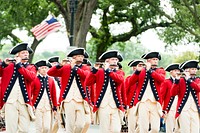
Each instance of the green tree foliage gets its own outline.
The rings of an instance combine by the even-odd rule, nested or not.
[[[198,53],[194,53],[193,51],[187,51],[185,52],[184,52],[174,58],[174,62],[181,63],[188,60],[199,60],[199,58]]]
[[[190,41],[199,41],[199,26],[200,28],[199,19],[199,2],[195,0],[177,0],[171,1],[172,9],[174,11],[174,15],[169,15],[162,9],[161,4],[161,0],[125,0],[121,1],[111,0],[78,0],[75,17],[74,41],[76,46],[82,47],[86,47],[86,37],[89,30],[92,36],[92,40],[89,42],[94,46],[90,47],[96,52],[96,59],[104,52],[115,43],[119,43],[123,48],[124,42],[129,41],[131,37],[140,35],[141,33],[146,31],[149,29],[154,29],[158,27],[169,27],[162,32],[161,36],[166,42],[173,43],[177,42],[186,37]],[[2,45],[3,41],[1,40],[10,40],[13,45],[14,45],[22,40],[12,32],[15,29],[25,30],[28,31],[28,35],[31,36],[30,29],[34,26],[40,23],[47,15],[49,11],[50,11],[56,15],[61,14],[63,17],[65,22],[65,26],[68,32],[70,28],[70,0],[0,0],[1,4],[0,9],[1,28],[0,35],[0,42]],[[96,15],[100,16],[100,27],[98,28],[92,27],[90,24],[92,15]],[[35,50],[40,42],[39,43],[35,38],[32,43],[31,47]],[[119,33],[114,32],[111,30],[114,25],[118,25],[114,27],[118,29]],[[121,26],[129,27],[129,30],[124,31],[123,28],[120,29]]]
[[[10,58],[14,57],[10,55],[9,52],[12,47],[13,46],[8,44],[3,47],[1,52],[0,53],[0,59],[3,60],[6,58],[10,57]]]
[[[187,51],[185,52],[184,52],[174,58],[174,62],[180,63],[190,60],[200,60],[200,54],[199,53],[195,53],[192,51]],[[198,77],[200,75],[200,71],[198,71],[197,74]]]
[[[161,15],[152,7],[150,5],[143,1],[139,0],[135,0],[134,2],[130,0],[117,1],[117,2],[113,0],[100,0],[98,6],[100,10],[96,10],[95,14],[99,14],[100,11],[101,15],[100,20],[101,25],[99,29],[95,29],[94,27],[91,27],[90,32],[93,38],[92,37],[94,48],[96,49],[97,53],[97,58],[104,52],[112,45],[117,42],[123,42],[128,41],[131,37],[140,35],[141,33],[153,28],[160,27],[166,27],[170,25],[171,24],[162,19]],[[129,31],[126,31],[118,33],[114,33],[110,30],[112,25],[118,25],[115,27],[119,29],[120,30],[124,30],[119,28],[121,25],[125,25],[129,26],[130,24],[130,28]],[[159,0],[154,0],[153,3],[157,6],[161,5]]]
[[[47,60],[51,57],[54,56],[59,56],[59,60],[62,61],[62,58],[63,60],[66,56],[66,54],[64,52],[60,51],[48,52],[50,51],[45,51],[41,53],[36,53],[34,59],[33,58],[33,63],[35,63],[37,61],[42,59]]]
[[[0,0],[1,5],[0,6],[0,23],[1,27],[0,36],[0,43],[2,47],[4,45],[2,40],[10,40],[12,45],[14,46],[18,43],[22,42],[21,37],[20,39],[17,35],[13,34],[13,30],[17,29],[24,30],[28,31],[28,36],[32,36],[30,29],[41,22],[47,16],[49,11],[51,11],[55,13],[53,14],[58,14],[58,10],[55,5],[45,0],[19,0]],[[34,50],[36,49],[39,43],[35,38],[33,42],[30,47]],[[30,56],[31,60],[32,60],[33,55]]]
[[[155,8],[155,10],[168,20],[168,22],[174,23],[168,27],[163,29],[164,30],[159,31],[160,36],[163,40],[169,44],[174,44],[178,45],[183,40],[188,40],[186,41],[187,43],[192,42],[197,42],[197,44],[200,40],[200,15],[199,17],[200,11],[200,1],[198,0],[170,0],[168,6],[171,6],[171,9],[167,9],[169,10],[173,13],[170,14],[166,12],[168,11],[166,9],[164,12],[163,8],[160,7],[154,4],[152,0],[143,0],[151,6]]]
[[[0,21],[0,24],[4,26],[1,28],[0,35],[0,43],[1,45],[3,43],[2,39],[10,40],[13,45],[15,45],[20,42],[21,42],[21,39],[13,33],[13,29],[27,30],[30,37],[31,36],[32,36],[30,29],[34,26],[40,23],[47,16],[49,11],[50,11],[57,16],[60,13],[63,17],[65,22],[65,26],[67,30],[67,32],[69,32],[70,26],[70,19],[71,21],[70,12],[70,1],[68,0],[31,0],[33,1],[27,0],[0,0],[1,4],[0,9],[0,19],[4,21]],[[95,8],[97,4],[97,0],[78,0],[78,4],[76,8],[75,20],[74,39],[75,45],[73,46],[81,47],[85,47],[86,45],[86,36],[88,32],[92,15]],[[34,39],[31,45],[31,48],[35,51],[40,42],[38,41],[34,38]],[[31,55],[30,60],[32,60],[33,56],[34,55]],[[66,34],[67,38],[68,34]]]

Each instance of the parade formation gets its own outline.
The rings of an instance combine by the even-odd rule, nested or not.
[[[115,50],[106,51],[100,56],[98,61],[93,65],[89,60],[89,56],[84,48],[76,48],[66,54],[66,59],[61,60],[58,56],[51,57],[47,60],[40,60],[31,65],[28,61],[29,56],[33,51],[26,42],[17,45],[10,50],[10,54],[15,58],[6,58],[0,62],[0,75],[1,79],[0,94],[0,104],[1,112],[4,116],[6,133],[28,133],[31,120],[34,121],[34,126],[36,133],[54,133],[58,132],[58,128],[64,128],[66,133],[87,133],[91,124],[95,124],[99,125],[100,133],[119,133],[124,132],[122,127],[126,124],[128,129],[127,133],[158,133],[160,130],[160,119],[164,120],[167,133],[199,133],[200,125],[200,98],[200,78],[195,75],[199,68],[197,60],[190,60],[180,63],[173,63],[164,68],[158,66],[158,62],[162,59],[160,53],[155,51],[143,54],[140,59],[134,59],[127,64],[132,70],[132,74],[126,77],[121,64],[123,58],[119,51]],[[165,76],[169,72],[169,77]]]

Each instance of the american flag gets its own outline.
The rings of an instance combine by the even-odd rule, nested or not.
[[[57,21],[58,20],[53,17],[53,16],[51,17],[50,18],[50,19],[42,21],[42,22],[31,29],[31,31],[35,37],[38,41],[44,38],[49,34],[58,30],[61,26],[61,24]],[[49,17],[48,15],[47,19]]]

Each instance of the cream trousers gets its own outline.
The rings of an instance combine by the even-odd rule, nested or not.
[[[199,121],[200,123],[199,113],[196,111],[192,111],[194,110],[190,109],[187,111],[182,111],[180,115],[177,119],[178,126],[179,128],[179,132],[182,133],[199,133]]]
[[[50,133],[51,127],[51,119],[52,121],[51,116],[52,118],[51,114],[51,110],[46,110],[45,108],[43,109],[36,109],[36,113],[35,114],[36,118],[35,123],[36,129],[36,133]]]
[[[6,103],[5,106],[5,115],[6,129],[6,133],[28,133],[30,122],[30,118],[27,108],[25,104],[22,104],[17,101],[13,103]]]
[[[140,133],[148,133],[149,127],[149,123],[151,126],[151,131],[149,132],[153,133],[157,133],[159,132],[160,124],[160,116],[158,111],[157,102],[154,102],[156,103],[149,101],[151,100],[148,100],[144,102],[140,102],[138,108],[138,114],[139,118],[138,121]]]
[[[64,107],[66,118],[66,132],[69,133],[81,133],[85,125],[85,120],[86,118],[85,113],[84,106],[83,102],[77,102],[73,100],[69,101],[71,102],[64,102]]]
[[[108,105],[103,108],[100,107],[98,111],[98,116],[100,124],[100,133],[120,133],[121,127],[121,123],[119,111],[117,108],[112,108]]]

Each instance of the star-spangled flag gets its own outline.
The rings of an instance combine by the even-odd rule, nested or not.
[[[38,41],[44,38],[49,34],[58,30],[61,26],[61,24],[56,20],[58,19],[56,19],[52,16],[48,16],[47,19],[46,19],[39,24],[32,28],[31,31],[35,37]]]

